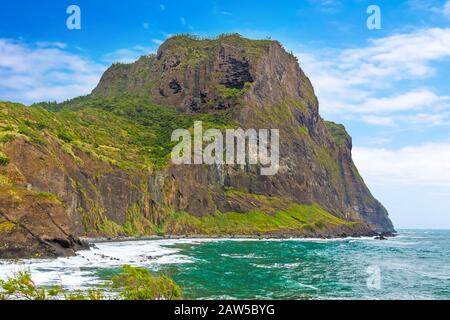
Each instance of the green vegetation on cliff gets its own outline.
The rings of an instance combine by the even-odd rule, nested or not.
[[[239,206],[251,205],[258,208],[247,213],[228,212],[224,213],[218,212],[215,214],[202,217],[196,217],[184,212],[180,212],[172,213],[164,222],[161,228],[167,234],[190,235],[188,236],[202,235],[209,236],[232,235],[247,235],[249,236],[279,234],[288,234],[313,233],[320,234],[327,229],[338,228],[344,226],[352,226],[356,222],[348,222],[329,213],[322,209],[318,204],[304,205],[288,201],[278,197],[271,197],[246,193],[235,190],[228,190],[227,195],[230,203]]]
[[[326,127],[331,135],[338,146],[341,146],[349,140],[350,138],[345,128],[342,124],[337,124],[333,122],[329,121],[325,121],[325,123]]]
[[[205,128],[211,127],[226,128],[234,125],[229,113],[188,114],[179,112],[174,109],[157,105],[143,98],[131,97],[105,99],[91,96],[71,100],[60,104],[44,103],[26,107],[20,104],[0,103],[0,137],[4,137],[2,144],[8,143],[19,137],[24,137],[37,146],[43,148],[50,143],[58,143],[63,151],[82,166],[84,160],[79,152],[83,152],[95,160],[105,162],[123,169],[132,170],[145,168],[156,169],[164,167],[174,145],[170,140],[172,131],[179,128],[191,128],[195,120],[202,120]],[[214,215],[198,217],[182,212],[168,212],[160,224],[155,224],[143,215],[143,208],[138,204],[132,204],[128,209],[123,223],[116,222],[107,217],[105,210],[94,203],[84,186],[76,182],[77,187],[91,205],[91,211],[85,212],[82,208],[78,209],[87,233],[99,234],[111,237],[175,234],[188,235],[252,235],[301,230],[308,232],[319,232],[325,228],[352,224],[325,211],[317,205],[301,205],[293,202],[287,204],[283,199],[249,194],[240,194],[236,191],[229,191],[227,195],[231,201],[257,201],[259,209],[244,214],[233,212],[218,212]],[[339,168],[326,151],[314,144],[306,128],[295,133],[308,144],[320,163],[329,171],[335,184],[339,182]],[[268,114],[269,119],[278,123],[284,121],[293,121],[292,108],[306,109],[303,105],[296,101],[287,101],[281,108],[284,113]],[[330,123],[326,124],[339,144],[346,136],[344,127]],[[9,157],[0,151],[0,164],[5,165],[9,163]],[[50,197],[60,201],[54,194],[44,192],[39,194],[43,197]],[[93,191],[97,188],[92,184]]]
[[[172,149],[176,143],[171,141],[171,134],[176,129],[193,127],[194,121],[203,121],[205,127],[223,128],[233,126],[229,113],[190,114],[182,113],[168,107],[163,107],[144,99],[128,96],[120,98],[105,99],[89,96],[75,99],[61,104],[43,103],[28,107],[19,104],[5,103],[0,103],[0,136],[7,137],[7,143],[21,136],[27,137],[29,141],[38,145],[44,146],[52,139],[58,140],[64,151],[78,161],[83,162],[77,155],[77,150],[83,151],[94,159],[107,162],[125,169],[154,168],[160,168],[166,165]],[[7,156],[0,152],[0,165],[6,165],[9,160]]]
[[[303,233],[305,234],[312,233],[319,234],[327,228],[343,226],[350,226],[356,223],[345,221],[336,217],[325,211],[317,205],[306,205],[292,204],[285,210],[281,210],[271,214],[261,211],[255,211],[243,214],[234,212],[222,213],[201,217],[196,217],[186,213],[173,213],[166,221],[164,225],[164,230],[169,234],[176,234],[193,236],[198,235],[218,236],[223,235],[236,235],[259,236],[281,234],[291,235]]]
[[[250,58],[257,58],[263,53],[265,48],[275,42],[272,40],[254,40],[245,38],[237,33],[231,33],[229,34],[222,34],[216,37],[201,37],[189,34],[182,34],[174,36],[168,39],[168,42],[172,45],[176,46],[178,50],[181,50],[180,54],[183,55],[183,59],[186,63],[194,66],[203,60],[206,59],[211,51],[218,46],[227,43],[238,46],[243,49]]]
[[[0,166],[6,166],[10,161],[9,157],[2,152],[0,150]]]
[[[6,221],[7,222],[1,222],[0,225],[0,233],[6,232],[4,233],[10,233],[16,226],[16,225],[10,222]]]
[[[280,198],[249,194],[232,190],[227,193],[231,202],[244,204],[250,202],[260,208],[246,213],[228,212],[217,212],[212,215],[198,217],[185,212],[172,212],[158,225],[152,223],[142,215],[141,211],[138,207],[132,206],[126,215],[126,220],[123,226],[105,218],[95,227],[104,235],[111,237],[125,236],[130,237],[138,237],[152,235],[213,236],[236,235],[249,236],[279,234],[284,233],[288,234],[313,233],[320,234],[328,229],[338,228],[344,226],[351,226],[358,223],[344,220],[323,210],[318,204],[304,205],[286,201]]]

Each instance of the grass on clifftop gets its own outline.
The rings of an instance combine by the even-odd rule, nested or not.
[[[330,121],[325,121],[325,123],[326,127],[331,135],[338,146],[342,146],[349,138],[349,136],[344,126],[344,125],[335,123]]]
[[[282,44],[273,40],[258,40],[248,39],[236,33],[232,33],[230,34],[222,34],[216,37],[201,37],[189,34],[184,34],[176,35],[168,39],[167,42],[178,47],[176,52],[184,56],[184,63],[194,66],[203,60],[207,59],[211,51],[220,45],[226,44],[226,45],[239,47],[240,49],[245,50],[246,54],[253,59],[257,58],[266,50],[268,46],[274,43]]]

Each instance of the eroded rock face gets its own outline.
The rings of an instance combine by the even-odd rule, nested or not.
[[[142,96],[167,107],[174,106],[184,113],[211,113],[230,112],[236,125],[245,129],[280,129],[280,170],[275,176],[261,176],[259,166],[210,166],[204,165],[174,166],[170,164],[162,170],[126,170],[97,159],[74,147],[72,156],[63,151],[61,141],[49,135],[45,147],[34,144],[22,137],[6,143],[1,149],[10,159],[10,163],[0,168],[0,175],[6,176],[21,196],[13,199],[6,190],[0,192],[0,211],[7,215],[3,219],[6,232],[0,231],[0,257],[14,257],[19,251],[30,257],[37,253],[48,256],[69,254],[82,245],[75,239],[80,236],[114,236],[121,232],[116,229],[137,215],[155,225],[163,223],[170,212],[183,211],[198,217],[224,212],[244,213],[261,209],[259,203],[249,198],[237,201],[226,191],[231,189],[241,193],[282,198],[288,203],[311,204],[316,203],[339,218],[360,223],[351,226],[327,227],[319,232],[299,229],[295,236],[318,236],[369,235],[376,233],[390,233],[394,231],[386,210],[371,194],[355,167],[351,157],[352,141],[343,127],[323,120],[319,114],[319,104],[310,81],[300,68],[296,58],[285,51],[279,43],[272,41],[253,41],[234,36],[227,36],[214,40],[196,40],[184,37],[174,37],[163,44],[156,55],[143,57],[133,64],[112,66],[104,75],[92,95],[99,98],[126,95]],[[54,194],[59,201],[39,198],[41,192]],[[25,226],[12,229],[9,220],[18,222],[13,226]],[[285,208],[273,207],[268,213]]]
[[[238,104],[238,99],[230,99],[240,96],[239,91],[254,82],[253,58],[245,47],[234,42],[232,38],[217,42],[200,41],[194,46],[185,42],[183,38],[173,38],[162,45],[155,56],[144,57],[134,64],[130,65],[115,65],[106,72],[99,85],[92,93],[97,96],[111,96],[111,94],[123,94],[123,90],[129,93],[150,97],[154,101],[161,104],[176,106],[181,110],[188,112],[194,112],[229,109]],[[256,50],[268,50],[269,46],[259,48]],[[136,77],[143,81],[135,81]],[[145,69],[149,72],[141,72]]]
[[[296,57],[286,52],[277,41],[253,41],[229,36],[216,41],[202,41],[179,38],[170,39],[160,48],[156,57],[151,60],[149,77],[155,86],[148,91],[133,87],[133,92],[150,96],[161,104],[174,105],[185,112],[209,112],[226,109],[231,110],[238,126],[247,129],[267,128],[280,130],[280,149],[281,161],[279,174],[271,177],[259,176],[259,168],[248,166],[243,170],[227,166],[223,167],[219,176],[216,168],[171,168],[175,171],[178,198],[174,204],[176,208],[196,214],[210,214],[217,210],[229,209],[223,193],[223,188],[234,188],[244,192],[281,197],[300,203],[318,203],[328,211],[352,220],[366,221],[376,232],[390,232],[394,230],[385,208],[373,197],[356,169],[351,156],[352,140],[343,127],[333,135],[319,114],[319,104],[310,81],[300,68]],[[107,87],[114,86],[115,81],[104,78],[93,94],[102,95]],[[208,196],[200,196],[195,191],[200,184],[210,191]],[[190,203],[190,199],[196,199],[194,204]]]
[[[77,250],[88,249],[88,245],[75,237],[74,232],[71,228],[71,222],[69,217],[62,204],[46,195],[33,192],[26,189],[1,187],[0,196],[0,259],[39,258],[52,258],[62,256],[69,256],[74,255]]]

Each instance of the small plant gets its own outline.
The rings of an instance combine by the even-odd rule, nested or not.
[[[9,164],[10,160],[8,156],[2,152],[0,150],[0,166],[5,166]]]
[[[48,192],[39,192],[38,195],[39,197],[51,200],[51,201],[60,203],[61,201],[58,197],[58,196],[52,193]]]
[[[13,132],[1,132],[0,135],[0,143],[7,143],[13,141],[14,141],[17,136],[17,134]]]
[[[244,90],[242,90],[234,88],[228,88],[224,86],[220,86],[219,91],[220,96],[226,99],[235,98],[237,98],[243,95],[244,94]]]
[[[112,284],[113,288],[120,289],[120,295],[125,300],[178,300],[182,298],[181,289],[173,280],[166,276],[153,276],[146,268],[136,268],[129,266],[123,266],[121,273],[112,279]]]
[[[0,280],[0,300],[49,300],[53,299],[59,295],[63,290],[59,287],[55,287],[47,290],[38,288],[33,281],[29,272],[22,271],[15,274],[14,277],[10,278],[6,281]]]
[[[6,221],[8,222],[4,222],[0,223],[0,233],[8,233],[12,232],[15,229],[16,225],[14,223],[10,222]]]
[[[4,176],[5,175],[0,175],[0,186],[10,186],[11,184],[11,183],[8,177]]]
[[[65,294],[64,295],[64,299],[67,300],[73,301],[94,300],[104,300],[105,298],[103,294],[100,290],[89,290],[86,294],[79,290],[76,291],[71,293]]]
[[[38,134],[28,126],[23,124],[19,125],[19,133],[28,137],[30,140],[32,142],[39,145],[46,145],[46,141],[39,136],[39,134]]]
[[[73,136],[66,132],[59,132],[57,135],[58,138],[63,141],[69,143],[73,141]]]

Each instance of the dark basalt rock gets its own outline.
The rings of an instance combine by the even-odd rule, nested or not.
[[[181,92],[182,91],[182,87],[181,86],[177,80],[173,79],[169,84],[169,86],[172,90],[172,92],[173,94],[177,94]]]
[[[390,232],[386,232],[384,233],[380,233],[373,239],[378,240],[388,240],[389,237],[395,237],[395,234],[394,234]]]
[[[236,89],[242,90],[246,83],[253,83],[254,80],[250,72],[250,64],[246,61],[240,61],[232,57],[228,57],[228,60],[225,67],[227,71],[223,79],[220,83],[227,88]]]
[[[89,250],[89,245],[85,242],[78,239],[71,235],[68,226],[70,223],[69,218],[61,204],[50,199],[42,199],[31,191],[25,190],[21,190],[28,200],[34,199],[18,207],[14,201],[0,197],[0,223],[11,225],[9,229],[0,231],[0,259],[43,258],[50,258],[74,255],[76,251],[83,250]]]

